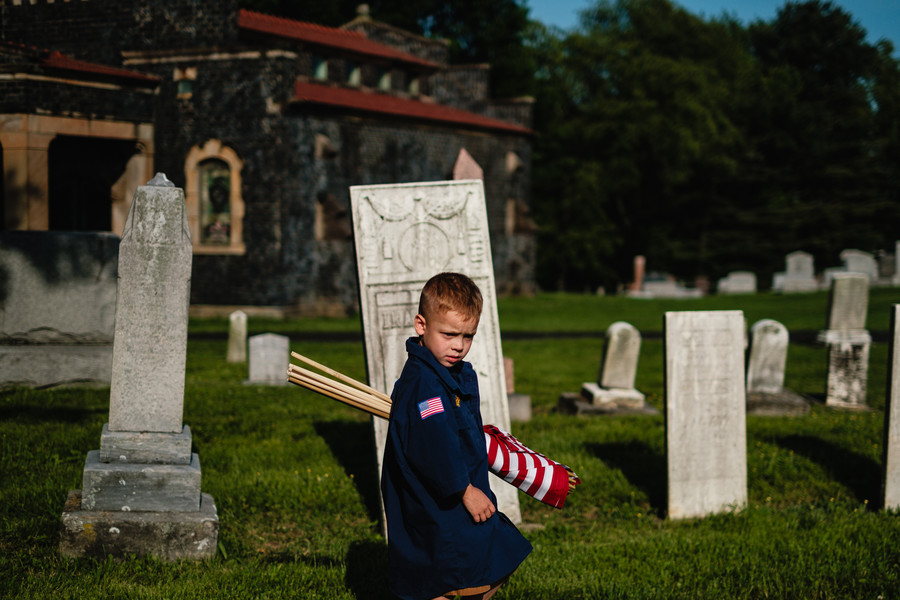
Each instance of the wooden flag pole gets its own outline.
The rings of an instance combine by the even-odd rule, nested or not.
[[[317,362],[304,356],[292,351],[291,356],[321,371],[339,379],[344,382],[375,396],[388,403],[391,403],[391,397],[371,387]]]
[[[322,387],[311,381],[303,379],[292,374],[288,377],[290,382],[300,385],[315,392],[343,403],[354,408],[385,419],[389,419],[389,414],[370,406],[359,403],[348,397]]]
[[[352,399],[359,403],[376,409],[380,412],[390,411],[390,405],[385,403],[380,399],[371,394],[366,393],[357,389],[295,365],[290,365],[290,374],[302,376],[301,377],[314,383],[319,386]]]

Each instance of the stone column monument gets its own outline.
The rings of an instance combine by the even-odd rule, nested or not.
[[[191,429],[182,423],[192,249],[183,191],[159,174],[136,191],[120,245],[109,421],[103,428],[99,449],[88,453],[84,468],[82,489],[70,492],[63,514],[60,550],[65,555],[153,555],[167,560],[209,558],[216,554],[218,518],[212,497],[200,491],[201,473],[198,455],[191,452]]]
[[[743,507],[748,500],[747,481],[746,427],[743,355],[744,337],[744,319],[741,311],[690,311],[686,312],[666,312],[664,318],[665,352],[665,419],[667,458],[668,516],[673,519],[698,517]]]
[[[900,304],[893,304],[891,310],[891,334],[890,349],[888,361],[888,378],[886,390],[885,417],[883,432],[882,480],[883,502],[883,508],[890,510],[900,509]]]

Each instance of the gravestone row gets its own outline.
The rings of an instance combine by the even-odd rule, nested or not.
[[[201,493],[199,457],[191,452],[190,428],[182,423],[191,244],[183,212],[183,195],[162,176],[138,190],[119,250],[119,286],[110,397],[110,419],[101,432],[101,449],[87,454],[83,490],[71,493],[63,515],[62,552],[73,556],[89,553],[154,553],[167,558],[203,558],[215,553],[218,522],[212,497]],[[480,375],[486,420],[508,430],[509,416],[503,366],[482,187],[478,181],[350,188],[357,238],[369,378],[388,393],[404,361],[403,342],[410,334],[419,290],[426,279],[440,270],[458,270],[472,275],[487,297],[478,340],[470,356]],[[667,312],[664,318],[668,514],[673,518],[700,516],[746,504],[746,407],[749,394],[782,394],[788,332],[774,320],[754,325],[746,378],[744,370],[744,323],[741,311]],[[863,405],[868,344],[865,320],[868,287],[860,276],[850,273],[834,275],[827,328],[821,336],[831,352],[843,352],[843,384],[828,387],[852,390],[829,405]],[[596,384],[585,384],[583,395],[591,402],[641,410],[647,406],[634,386],[641,335],[628,323],[615,323],[607,333],[606,348]],[[250,383],[283,384],[289,350],[286,336],[266,334],[250,338]],[[246,315],[236,313],[230,321],[228,362],[241,362],[246,338]],[[885,499],[899,495],[894,455],[899,443],[891,436],[885,444]],[[500,508],[516,521],[521,521],[515,489],[501,484],[497,489]],[[886,436],[896,435],[896,402],[890,402]],[[847,355],[844,344],[866,346]],[[380,457],[384,436],[376,419]]]

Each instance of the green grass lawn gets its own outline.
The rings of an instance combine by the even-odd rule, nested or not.
[[[614,321],[625,320],[647,333],[642,346],[636,385],[656,408],[663,408],[662,342],[658,335],[664,310],[744,309],[749,325],[762,318],[777,319],[793,330],[816,330],[824,327],[827,293],[789,296],[759,295],[664,301],[552,294],[501,300],[499,310],[503,332],[593,332],[593,336],[510,337],[503,342],[505,354],[515,359],[516,391],[532,396],[534,418],[528,423],[513,423],[513,433],[529,446],[573,467],[584,480],[560,511],[520,494],[526,536],[536,548],[497,599],[615,598],[642,599],[801,598],[805,599],[900,598],[900,514],[879,510],[887,346],[874,342],[870,357],[867,412],[839,412],[817,405],[803,417],[749,417],[747,424],[749,505],[741,512],[680,521],[667,520],[663,416],[571,417],[553,411],[561,392],[578,392],[582,382],[596,378],[605,328]],[[59,519],[68,490],[80,488],[85,453],[99,447],[101,427],[108,419],[109,389],[6,390],[0,396],[0,598],[121,598],[126,599],[267,598],[388,599],[371,424],[368,416],[300,388],[245,386],[246,365],[225,364],[226,340],[198,336],[189,340],[184,416],[203,467],[203,491],[215,497],[221,524],[217,557],[211,561],[168,563],[149,558],[119,561],[63,558],[57,553]],[[283,331],[298,334],[291,348],[361,380],[365,378],[363,347],[360,341],[314,341],[317,333],[360,331],[358,318],[280,322],[250,319],[250,331]],[[794,343],[789,347],[786,386],[809,397],[823,394],[827,354],[822,346]],[[900,301],[900,290],[872,290],[868,326],[872,331],[889,329],[889,305]],[[191,321],[191,333],[224,333],[225,320]]]

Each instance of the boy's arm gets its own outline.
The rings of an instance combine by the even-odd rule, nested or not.
[[[496,508],[489,498],[478,488],[474,486],[470,483],[464,491],[462,495],[462,503],[477,524],[483,522],[490,518],[495,513]]]

